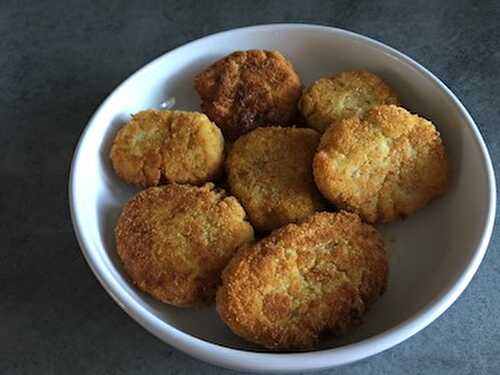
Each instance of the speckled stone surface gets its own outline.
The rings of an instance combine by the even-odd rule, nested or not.
[[[500,3],[496,1],[338,1],[229,1],[144,1],[140,2],[116,1],[69,2],[55,1],[36,2],[2,0],[0,4],[0,177],[0,236],[2,240],[0,255],[0,374],[228,374],[232,372],[204,364],[181,353],[153,337],[126,315],[103,290],[84,261],[72,231],[67,200],[67,182],[72,153],[83,127],[98,105],[113,88],[130,74],[155,57],[190,40],[215,32],[247,25],[280,22],[316,23],[344,28],[378,39],[413,57],[441,78],[459,97],[474,117],[490,149],[495,165],[500,164]],[[393,349],[352,365],[322,373],[349,374],[500,374],[500,237],[496,230],[488,253],[473,281],[456,303],[440,318],[423,331]]]

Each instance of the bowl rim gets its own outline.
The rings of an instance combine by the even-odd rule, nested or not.
[[[163,341],[188,354],[215,365],[237,370],[262,372],[269,371],[279,372],[317,370],[343,365],[363,359],[388,349],[407,339],[426,327],[451,306],[465,289],[476,272],[487,250],[492,234],[496,210],[496,187],[494,171],[487,147],[476,124],[464,106],[445,84],[424,67],[409,57],[395,49],[373,39],[347,30],[321,25],[294,23],[273,23],[237,28],[208,35],[184,44],[165,53],[140,68],[116,87],[101,104],[90,119],[82,133],[75,149],[70,171],[68,189],[71,218],[78,243],[87,262],[100,283],[117,304],[144,328]],[[75,180],[81,157],[80,148],[89,130],[116,91],[138,75],[149,69],[161,59],[166,59],[180,53],[198,43],[203,43],[230,33],[261,31],[272,32],[292,30],[327,32],[355,40],[379,49],[415,69],[447,95],[456,106],[469,127],[479,148],[488,178],[489,206],[485,218],[482,234],[466,267],[456,280],[448,285],[433,299],[411,317],[388,330],[358,342],[340,347],[310,352],[292,353],[280,353],[254,352],[231,348],[203,340],[179,330],[160,319],[141,305],[125,291],[106,269],[102,261],[93,248],[92,241],[86,236],[84,227],[76,209],[77,186]]]

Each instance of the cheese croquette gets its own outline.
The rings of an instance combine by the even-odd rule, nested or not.
[[[323,207],[323,200],[314,183],[312,173],[312,160],[320,138],[319,134],[314,130],[306,128],[292,128],[269,127],[258,128],[238,139],[232,147],[228,155],[226,165],[228,181],[232,194],[236,196],[245,208],[249,216],[251,222],[257,230],[266,231],[274,229],[282,225],[301,220]]]
[[[218,177],[223,168],[224,152],[224,140],[220,129],[203,114],[194,112],[146,110],[138,113],[123,127],[119,130],[111,149],[110,156],[114,170],[123,179],[129,183],[144,187],[154,186],[164,182],[188,183],[197,185],[214,179]]]
[[[201,187],[172,184],[159,187],[151,187],[139,193],[128,202],[121,213],[115,232],[117,251],[127,273],[138,287],[162,302],[178,306],[192,306],[212,300],[220,280],[220,273],[239,246],[253,239],[253,228],[245,219],[245,211],[234,197],[225,196],[223,191],[214,189],[214,185],[209,183]]]
[[[235,52],[216,62],[195,77],[194,82],[195,88],[201,99],[201,108],[204,113],[221,128],[226,138],[233,140],[257,127],[275,125],[283,126],[290,125],[296,113],[297,104],[302,92],[302,86],[301,81],[290,62],[277,51],[249,50]]]
[[[239,251],[222,273],[222,284],[217,293],[217,309],[221,318],[237,335],[272,350],[310,350],[317,346],[320,336],[342,334],[360,322],[368,308],[385,290],[388,268],[383,241],[377,231],[371,226],[362,222],[358,215],[342,211],[337,213],[317,213],[298,225],[291,224],[276,230],[267,237]]]
[[[309,126],[321,132],[325,131],[327,127],[353,115],[361,115],[367,110],[375,106],[386,104],[398,104],[398,98],[394,92],[382,79],[375,75],[366,71],[350,71],[340,73],[330,78],[324,78],[317,81],[308,88],[300,100],[299,107]]]
[[[339,207],[356,212],[370,223],[387,222],[406,216],[426,205],[434,198],[444,193],[447,189],[448,171],[447,157],[439,133],[430,121],[410,113],[403,108],[391,105],[376,107],[370,110],[362,117],[353,117],[342,121],[336,126],[330,127],[323,135],[313,162],[314,178],[319,189],[325,197]]]

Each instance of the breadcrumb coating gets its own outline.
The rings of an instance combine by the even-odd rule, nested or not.
[[[343,119],[351,117],[355,115],[360,116],[369,109],[375,106],[386,104],[393,104],[397,105],[399,101],[395,93],[381,78],[374,74],[366,71],[349,71],[342,72],[332,77],[320,79],[312,84],[304,93],[299,103],[299,108],[306,119],[308,125],[322,133],[331,125],[334,125]]]
[[[258,128],[238,139],[232,147],[227,159],[226,166],[229,186],[231,191],[240,201],[247,211],[251,222],[257,230],[268,231],[289,223],[299,221],[323,208],[323,200],[314,183],[312,173],[312,162],[320,137],[315,130],[304,128],[290,128],[269,127]]]
[[[362,316],[384,291],[386,285],[388,268],[382,238],[373,227],[362,222],[358,215],[342,211],[337,213],[316,213],[300,224],[290,224],[274,231],[267,237],[252,245],[248,245],[241,249],[225,269],[222,276],[223,283],[217,292],[217,309],[222,319],[237,335],[272,350],[311,350],[318,344],[320,336],[327,334],[342,334],[361,321]]]
[[[313,162],[314,178],[319,189],[324,196],[339,207],[356,212],[370,223],[388,222],[408,215],[428,204],[431,200],[445,192],[448,185],[448,164],[446,154],[439,133],[431,122],[411,113],[400,107],[390,105],[376,107],[368,111],[362,118],[354,117],[342,121],[336,126],[330,127],[323,135]]]
[[[140,192],[127,203],[122,212],[115,230],[117,251],[127,273],[138,287],[162,302],[178,306],[190,306],[209,301],[214,297],[215,290],[220,281],[220,273],[239,246],[253,239],[253,228],[245,219],[245,211],[234,197],[225,196],[224,190],[214,190],[214,185],[210,183],[200,187],[172,184],[159,187],[152,187]]]
[[[202,111],[221,128],[226,138],[233,140],[257,127],[277,125],[282,126],[290,125],[296,113],[297,104],[302,92],[302,83],[291,63],[277,51],[254,50],[235,52],[219,60],[197,75],[194,80],[195,88],[200,96]]]
[[[195,112],[146,110],[138,113],[123,127],[119,131],[111,148],[110,157],[114,169],[119,176],[129,183],[144,187],[154,186],[166,182],[188,183],[198,185],[217,178],[223,169],[224,153],[224,140],[220,129],[203,114]]]

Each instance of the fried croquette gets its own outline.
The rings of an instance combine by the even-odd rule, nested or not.
[[[224,191],[214,189],[214,184],[208,183],[201,187],[174,184],[149,188],[139,193],[128,202],[122,212],[115,230],[117,251],[129,276],[138,287],[162,302],[178,306],[190,306],[204,303],[214,298],[215,290],[220,281],[220,272],[224,268],[239,246],[253,239],[253,228],[245,219],[245,211],[234,197],[226,197]]]
[[[356,115],[360,116],[367,110],[375,106],[386,104],[398,104],[399,100],[393,90],[379,77],[367,71],[349,71],[342,72],[330,78],[324,78],[315,82],[306,90],[299,103],[299,108],[306,119],[308,125],[322,133],[332,124],[336,124],[343,119]]]
[[[320,138],[319,134],[315,130],[304,128],[290,128],[269,127],[258,128],[238,139],[232,147],[228,155],[226,166],[228,181],[232,194],[238,198],[247,211],[251,222],[257,230],[268,231],[276,228],[282,225],[301,220],[323,207],[323,200],[314,183],[312,173],[312,160]]]
[[[370,223],[387,222],[406,216],[426,205],[433,199],[446,191],[448,183],[448,162],[439,133],[431,122],[411,113],[400,107],[391,105],[376,107],[368,111],[362,118],[354,117],[342,121],[336,126],[330,127],[323,135],[313,162],[314,178],[319,189],[326,198],[341,208],[356,212]]]
[[[164,182],[188,183],[197,185],[217,178],[223,169],[224,153],[224,140],[220,129],[203,114],[195,112],[147,110],[138,113],[118,132],[111,149],[110,156],[114,170],[123,179],[129,183],[145,187],[154,186]]]
[[[277,51],[249,50],[235,52],[216,62],[195,77],[194,82],[195,88],[201,98],[201,108],[204,113],[221,128],[226,138],[233,140],[257,127],[276,125],[283,126],[290,125],[296,113],[297,104],[302,92],[301,80],[290,62]]]
[[[363,315],[385,290],[388,268],[382,238],[373,227],[362,222],[358,215],[343,211],[336,213],[316,213],[300,224],[290,224],[274,231],[267,237],[254,244],[242,248],[223,271],[221,287],[217,291],[217,309],[223,321],[239,336],[273,350],[311,350],[318,344],[319,337],[326,334],[337,335],[344,333],[354,325],[359,324]]]

